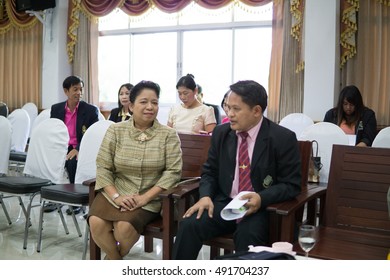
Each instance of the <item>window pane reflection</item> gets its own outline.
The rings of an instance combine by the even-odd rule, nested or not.
[[[131,63],[131,80],[133,83],[137,83],[142,80],[150,80],[159,84],[161,88],[160,99],[160,103],[175,103],[176,99],[176,88],[175,90],[177,70],[176,71],[177,36],[175,32],[166,33],[146,34],[133,36]]]

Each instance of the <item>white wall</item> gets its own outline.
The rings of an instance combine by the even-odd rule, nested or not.
[[[303,112],[316,121],[322,121],[327,110],[334,106],[334,96],[337,95],[336,88],[338,89],[339,79],[339,43],[338,32],[339,26],[338,22],[339,14],[339,0],[306,0],[305,13],[305,62],[304,85],[304,101]]]
[[[44,29],[43,48],[42,80],[42,105],[43,109],[50,108],[52,104],[53,104],[66,100],[66,96],[63,91],[62,83],[65,78],[71,74],[71,66],[68,62],[68,58],[66,50],[67,19],[68,13],[68,1],[61,1],[57,0],[52,19],[52,24],[50,24],[50,17],[46,17],[46,24]]]

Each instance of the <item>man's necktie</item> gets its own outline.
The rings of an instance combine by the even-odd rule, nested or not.
[[[241,143],[239,149],[239,187],[238,191],[239,193],[243,191],[253,191],[253,190],[250,177],[250,161],[248,151],[248,145],[247,141],[248,133],[246,132],[241,132],[237,134],[241,137]]]

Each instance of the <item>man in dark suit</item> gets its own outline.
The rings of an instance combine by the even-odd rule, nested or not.
[[[240,81],[230,86],[231,91],[227,100],[229,122],[216,127],[213,132],[207,161],[204,165],[199,189],[200,197],[198,202],[188,209],[179,227],[173,250],[173,259],[196,259],[204,241],[223,234],[233,233],[236,251],[247,251],[249,245],[260,246],[268,245],[269,228],[267,206],[271,204],[291,199],[300,193],[300,186],[301,178],[299,149],[295,134],[289,130],[274,123],[262,115],[267,106],[267,93],[261,85],[253,81]],[[220,216],[221,210],[242,190],[243,180],[251,192],[241,197],[248,200],[245,205],[247,212],[241,220],[225,220]],[[247,163],[242,162],[242,148],[247,156]],[[242,175],[246,171],[248,176]]]
[[[51,118],[56,118],[61,120],[64,122],[68,129],[70,140],[69,138],[68,152],[66,158],[65,168],[67,169],[69,177],[70,183],[74,183],[77,165],[77,160],[79,148],[83,135],[92,124],[98,121],[98,108],[81,100],[84,84],[81,78],[76,76],[68,76],[63,82],[63,89],[68,98],[67,101],[62,102],[52,105],[51,110]],[[74,212],[79,212],[79,209],[75,209]]]

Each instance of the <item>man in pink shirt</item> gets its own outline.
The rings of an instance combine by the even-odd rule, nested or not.
[[[63,90],[68,99],[65,101],[52,105],[51,110],[51,118],[57,118],[63,121],[67,127],[69,134],[69,140],[68,151],[66,159],[65,167],[67,170],[69,177],[70,183],[74,183],[77,165],[77,159],[80,145],[84,133],[92,124],[98,121],[98,108],[81,100],[84,84],[81,78],[76,76],[68,76],[63,82]]]

